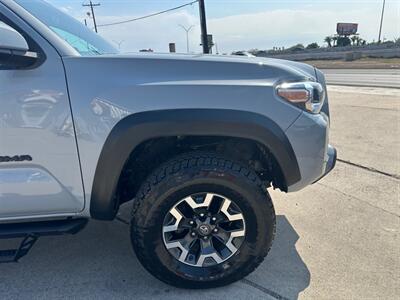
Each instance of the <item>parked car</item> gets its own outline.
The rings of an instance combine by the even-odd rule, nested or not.
[[[122,203],[132,201],[131,241],[138,258],[148,271],[164,282],[184,288],[205,288],[225,285],[245,277],[261,263],[271,247],[275,232],[275,211],[267,189],[271,187],[290,193],[300,190],[317,181],[333,169],[336,159],[336,151],[329,143],[329,109],[324,76],[319,70],[301,63],[262,58],[158,54],[151,53],[122,55],[109,43],[86,27],[44,1],[34,0],[0,0],[0,238],[22,238],[20,248],[0,251],[0,261],[17,261],[29,251],[38,238],[44,235],[74,234],[82,230],[90,219],[111,221],[115,219]]]
[[[232,55],[239,56],[252,57],[256,57],[256,56],[246,51],[235,51],[237,52],[233,52]]]

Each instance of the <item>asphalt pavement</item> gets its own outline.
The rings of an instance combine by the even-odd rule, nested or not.
[[[370,87],[389,87],[400,88],[400,69],[323,69],[322,71],[326,74],[327,84],[338,85],[369,86]]]
[[[160,282],[147,273],[140,265],[130,246],[128,226],[120,221],[108,222],[91,221],[84,231],[75,236],[41,238],[30,254],[17,264],[0,265],[0,299],[190,299],[194,300],[219,299],[400,299],[400,204],[400,103],[396,89],[329,87],[331,110],[331,142],[338,150],[339,161],[331,174],[317,183],[297,193],[287,194],[271,191],[277,215],[277,236],[270,253],[263,264],[244,280],[223,288],[193,291],[177,289]],[[121,217],[128,220],[131,207],[129,203],[121,209]]]

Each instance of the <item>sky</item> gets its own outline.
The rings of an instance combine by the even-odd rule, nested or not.
[[[274,47],[289,47],[298,43],[308,44],[314,42],[323,45],[324,38],[335,33],[337,22],[359,23],[359,33],[361,37],[369,41],[377,40],[383,0],[307,0],[205,0],[206,6],[209,33],[213,35],[220,53],[229,53],[236,50],[263,49],[270,49]],[[116,26],[99,27],[99,34],[115,44],[124,52],[132,52],[150,48],[158,52],[167,52],[169,42],[176,42],[177,52],[186,52],[186,33],[179,25],[188,26],[195,25],[189,34],[190,52],[200,52],[200,30],[198,4],[194,5],[162,15],[147,19]],[[167,9],[190,2],[190,0],[91,0],[95,3],[101,3],[100,7],[95,7],[96,20],[99,25],[135,18]],[[400,0],[386,0],[386,5],[382,36],[390,40],[400,37]],[[81,6],[89,0],[46,0],[57,7],[83,22],[89,9]],[[88,25],[92,26],[92,19],[87,19]]]

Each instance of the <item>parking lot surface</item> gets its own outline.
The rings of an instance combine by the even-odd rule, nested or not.
[[[339,160],[336,167],[328,177],[300,192],[288,195],[275,191],[271,191],[277,214],[277,235],[273,248],[264,263],[246,279],[227,287],[209,290],[197,291],[175,289],[156,280],[141,267],[130,246],[128,226],[120,221],[110,222],[90,222],[87,228],[76,236],[41,238],[30,255],[16,264],[0,265],[0,299],[63,299],[68,298],[105,299],[225,299],[399,299],[400,295],[400,204],[400,90],[384,89],[330,87],[331,121],[331,142],[338,150]],[[128,220],[130,205],[121,208],[121,217]]]

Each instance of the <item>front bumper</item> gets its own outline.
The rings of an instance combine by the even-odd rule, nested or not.
[[[333,170],[336,164],[337,158],[337,149],[330,145],[328,145],[327,156],[328,154],[328,161],[327,161],[324,174],[320,177],[313,183],[315,183],[322,179],[323,178],[329,173]]]
[[[316,114],[316,115],[303,112],[301,116],[290,126],[286,132],[286,134],[294,150],[298,163],[301,175],[301,180],[288,187],[288,192],[293,192],[298,191],[317,181],[329,173],[334,168],[336,160],[336,151],[333,147],[329,145],[329,118],[324,114]]]

